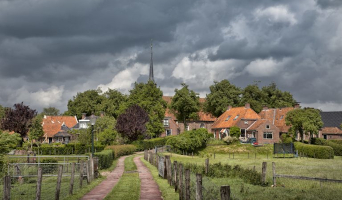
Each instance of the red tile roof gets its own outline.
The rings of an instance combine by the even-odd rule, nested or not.
[[[242,119],[260,119],[260,117],[255,111],[250,108],[242,107],[235,107],[237,108],[232,108],[224,112],[214,123],[212,127],[214,129],[225,128],[229,128],[233,126],[236,126],[238,122]]]
[[[322,134],[342,134],[342,130],[337,127],[326,127],[322,128]]]
[[[63,123],[69,128],[71,128],[77,124],[78,122],[76,118],[76,116],[44,116],[43,120],[43,124],[42,124],[44,132],[44,137],[52,137],[61,130],[61,127]]]
[[[288,132],[290,126],[287,126],[285,121],[286,115],[288,112],[294,109],[293,107],[287,107],[283,108],[274,108],[262,110],[259,114],[262,119],[266,119],[273,123],[274,125],[278,127],[280,132]]]

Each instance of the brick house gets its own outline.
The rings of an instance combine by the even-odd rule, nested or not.
[[[320,112],[321,117],[324,124],[322,129],[319,132],[319,138],[323,138],[328,140],[331,139],[342,139],[342,131],[340,126],[342,122],[342,111],[335,111],[333,112]]]
[[[177,135],[185,131],[186,130],[190,130],[202,128],[206,128],[210,133],[211,131],[211,127],[214,122],[217,118],[214,117],[210,114],[201,111],[198,113],[199,119],[197,120],[186,121],[187,125],[188,126],[184,127],[184,123],[177,120],[174,114],[167,108],[165,112],[165,116],[163,121],[165,132],[161,133],[161,137],[163,137],[171,135]],[[172,98],[171,96],[163,96],[163,100],[165,100],[169,106],[171,104]],[[205,98],[200,98],[200,103],[204,103],[205,102]]]
[[[67,143],[71,140],[72,136],[71,134],[67,133],[67,131],[72,129],[72,128],[78,124],[78,120],[77,120],[76,116],[44,116],[42,124],[43,129],[44,133],[42,140],[43,143],[52,143],[56,142]]]
[[[266,119],[262,119],[260,115],[256,113],[253,109],[250,108],[250,104],[248,103],[243,107],[238,107],[232,108],[230,105],[228,108],[217,120],[212,126],[212,130],[215,138],[220,139],[226,136],[230,136],[230,128],[234,126],[239,127],[241,131],[240,140],[245,140],[248,138],[256,138],[259,144],[271,144],[279,141],[279,128],[274,125],[270,120]]]

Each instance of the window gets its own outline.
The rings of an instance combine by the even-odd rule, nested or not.
[[[270,126],[268,125],[266,125],[266,129],[270,129]]]
[[[166,136],[168,136],[172,135],[172,129],[167,129],[166,132]]]
[[[205,128],[205,124],[203,123],[201,123],[200,126],[200,128]]]
[[[266,139],[273,139],[273,133],[271,132],[264,132],[263,134],[263,138]]]
[[[169,126],[169,120],[168,119],[164,119],[163,122],[164,126]]]
[[[248,124],[248,121],[244,121],[244,124]]]
[[[240,116],[238,115],[233,119],[235,120]]]
[[[188,124],[185,128],[186,131],[189,131],[189,126]]]
[[[230,115],[224,120],[227,121],[229,120],[231,116]]]
[[[281,115],[280,119],[283,119],[284,115]]]

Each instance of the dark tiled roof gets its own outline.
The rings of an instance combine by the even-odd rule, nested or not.
[[[71,135],[65,131],[63,130],[59,131],[56,135],[55,133],[54,137],[71,137]]]
[[[342,111],[336,111],[334,112],[320,112],[323,123],[324,123],[323,127],[339,127],[339,129],[342,122]]]

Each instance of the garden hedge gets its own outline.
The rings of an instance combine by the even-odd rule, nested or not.
[[[148,149],[152,149],[156,147],[154,146],[164,146],[166,144],[167,140],[176,136],[166,136],[168,137],[156,138],[152,139],[138,140],[131,143],[134,145],[135,145],[138,151],[142,151]]]
[[[40,153],[38,154],[49,155],[62,155],[79,154],[83,154],[91,152],[91,145],[87,145],[76,143],[72,143],[74,144],[43,144],[39,147],[33,147],[33,151],[38,152]],[[94,146],[94,150],[95,152],[99,152],[103,150],[105,146],[103,145],[98,145],[98,144]]]
[[[320,145],[329,146],[333,148],[334,151],[334,155],[337,156],[342,156],[342,143],[340,144],[337,142],[329,140],[326,140],[322,138],[312,138],[311,142],[313,143],[311,144]]]
[[[298,150],[298,153],[302,153],[309,157],[313,158],[324,159],[333,159],[334,157],[334,151],[332,147],[328,146],[322,146],[316,145],[304,144],[299,142],[295,142],[294,145],[295,145],[295,149]]]
[[[124,155],[128,155],[132,154],[136,151],[136,147],[133,145],[111,145],[113,146],[108,146],[104,149],[108,150],[109,149],[113,151],[114,153],[114,157],[116,158]]]
[[[115,157],[114,158],[114,154],[113,150],[109,149],[108,150],[104,150],[100,152],[95,153],[94,156],[99,158],[99,162],[98,165],[99,169],[105,169],[110,167],[113,162]]]
[[[328,140],[337,144],[338,144],[342,145],[342,140]]]

